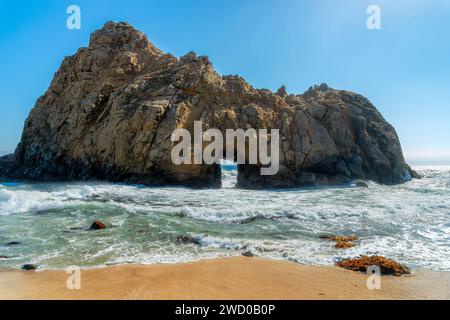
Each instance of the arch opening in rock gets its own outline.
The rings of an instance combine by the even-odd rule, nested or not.
[[[237,187],[238,185],[238,166],[235,162],[227,160],[222,160],[220,164],[221,176],[221,187],[224,189],[232,189]]]

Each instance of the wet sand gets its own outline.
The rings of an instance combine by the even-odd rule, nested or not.
[[[66,283],[69,276],[65,271],[49,271],[29,272],[0,270],[0,299],[93,299],[98,300],[121,299],[188,299],[305,299],[450,299],[450,272],[419,271],[408,277],[382,276],[380,290],[368,290],[366,283],[368,276],[364,274],[340,269],[332,266],[323,267],[245,257],[236,257],[168,265],[127,265],[81,270],[81,290],[68,290]]]

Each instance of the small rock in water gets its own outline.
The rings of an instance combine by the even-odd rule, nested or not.
[[[9,246],[16,245],[21,245],[22,243],[17,241],[13,241],[6,244]]]
[[[30,271],[35,270],[38,268],[35,265],[31,264],[26,264],[22,266],[22,270],[26,271]]]
[[[99,221],[96,221],[91,225],[90,230],[99,230],[107,228],[105,227],[107,226],[103,223]]]
[[[254,254],[250,251],[244,251],[242,254],[243,256],[248,257],[254,257]]]
[[[357,236],[345,236],[327,235],[322,235],[318,237],[321,239],[328,240],[336,242],[342,241],[347,242],[355,241],[359,239],[359,237]]]
[[[195,237],[193,237],[186,235],[181,235],[176,238],[176,240],[178,243],[189,244],[201,245],[200,239]]]
[[[337,243],[336,241],[335,248],[340,249],[345,249],[354,247],[354,244],[350,242],[344,241],[338,241]]]
[[[349,242],[356,241],[360,238],[357,236],[336,236],[332,239],[331,239],[332,241],[339,242]]]
[[[377,266],[380,268],[381,274],[395,275],[398,276],[404,274],[410,274],[409,268],[395,261],[382,256],[360,256],[359,258],[349,259],[345,259],[337,262],[336,265],[343,268],[354,271],[366,272],[370,266]]]
[[[0,255],[0,259],[8,259],[8,257],[3,255]]]
[[[368,187],[367,183],[366,183],[362,181],[358,181],[355,183],[356,187],[367,188],[368,188]]]
[[[359,238],[356,236],[343,236],[327,235],[323,235],[318,238],[322,239],[327,240],[335,242],[335,248],[340,249],[345,249],[354,247],[354,243],[353,242],[358,240]]]

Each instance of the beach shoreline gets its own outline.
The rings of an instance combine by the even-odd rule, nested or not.
[[[380,290],[369,290],[366,283],[368,278],[366,274],[341,269],[334,266],[323,266],[303,265],[290,262],[244,257],[234,257],[199,261],[179,264],[121,265],[81,270],[81,290],[71,290],[67,288],[67,280],[72,275],[62,271],[44,271],[32,272],[0,270],[0,299],[37,300],[176,300],[279,300],[328,300],[355,299],[360,300],[383,299],[450,299],[450,272],[441,272],[421,270],[408,277],[382,276]]]

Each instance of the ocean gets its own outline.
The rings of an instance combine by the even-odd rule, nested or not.
[[[280,190],[243,190],[235,187],[237,176],[236,167],[223,166],[223,188],[200,190],[176,187],[150,187],[99,182],[59,183],[5,183],[0,185],[0,257],[0,268],[18,268],[27,263],[36,264],[39,269],[62,269],[72,265],[83,267],[93,267],[122,264],[176,263],[217,257],[238,256],[247,251],[259,257],[292,261],[304,264],[329,265],[343,258],[377,254],[391,258],[405,264],[414,270],[423,268],[450,272],[450,166],[421,166],[413,168],[424,177],[398,186],[384,186],[369,182],[369,188],[357,188],[353,186]],[[354,248],[342,250],[334,248],[334,243],[318,238],[325,234],[346,235],[358,235],[360,239]],[[104,221],[108,228],[98,231],[88,231],[94,220]],[[187,235],[195,239],[195,243],[178,243],[177,236]]]

